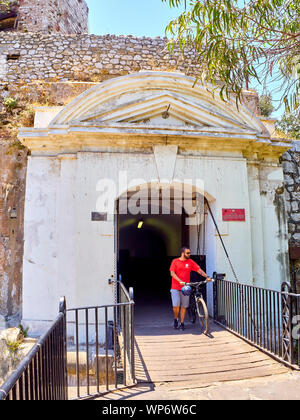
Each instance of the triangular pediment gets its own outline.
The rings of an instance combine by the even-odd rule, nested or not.
[[[121,123],[148,124],[152,126],[158,125],[173,126],[179,126],[210,127],[235,128],[240,130],[247,129],[247,126],[234,115],[229,115],[216,107],[202,101],[198,101],[185,95],[167,91],[149,91],[145,94],[138,97],[134,94],[125,94],[119,97],[117,101],[109,101],[100,108],[95,110],[81,120],[74,123],[85,123],[98,124]]]
[[[236,108],[235,98],[227,102],[222,101],[215,90],[215,97],[211,93],[212,87],[196,83],[194,78],[182,74],[162,72],[140,72],[105,81],[83,93],[62,109],[51,121],[47,120],[44,126],[45,118],[37,119],[35,127],[19,129],[19,137],[23,144],[35,153],[75,153],[80,150],[93,151],[101,151],[113,148],[148,151],[155,146],[175,146],[185,151],[191,149],[200,151],[238,153],[249,156],[265,158],[271,155],[277,158],[291,147],[290,142],[273,141],[260,120],[244,105]],[[155,155],[160,173],[170,172],[174,161],[168,168],[164,168],[159,153]]]
[[[201,130],[218,130],[262,133],[264,128],[260,122],[246,107],[242,106],[237,110],[234,101],[225,103],[217,95],[213,97],[206,86],[196,84],[194,79],[181,74],[157,72],[141,72],[107,81],[81,95],[64,109],[51,123],[49,127],[67,126],[107,126],[112,125],[120,127],[126,125],[156,127],[170,127],[187,129],[191,127]]]

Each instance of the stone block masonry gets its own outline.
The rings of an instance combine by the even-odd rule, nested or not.
[[[142,70],[177,70],[189,75],[198,75],[201,65],[195,61],[193,51],[187,52],[184,57],[180,51],[175,51],[171,58],[167,47],[165,39],[158,38],[154,39],[119,36],[71,35],[63,35],[59,34],[43,35],[39,33],[25,33],[1,33],[0,42],[1,81],[14,82],[22,81],[29,82],[36,80],[87,81],[101,81],[109,77],[114,77]]]
[[[14,8],[17,12],[17,21],[14,30],[20,31],[49,33],[76,34],[88,33],[88,8],[85,0],[19,0]]]
[[[300,243],[300,148],[297,142],[295,140],[293,149],[287,152],[283,156],[283,166],[285,177],[285,191],[287,211],[289,216],[288,223],[289,223],[290,245],[293,246],[299,247]]]

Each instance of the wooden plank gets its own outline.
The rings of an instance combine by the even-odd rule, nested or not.
[[[172,340],[172,339],[164,341],[149,341],[145,340],[141,337],[137,337],[136,339],[138,343],[140,343],[146,346],[169,346],[180,345],[184,344],[188,346],[193,345],[191,346],[199,345],[197,346],[208,345],[222,345],[228,343],[232,343],[237,344],[241,342],[242,341],[238,338],[232,339],[231,338],[219,340],[215,340],[211,339],[203,340],[188,339],[184,338],[176,340]]]
[[[242,343],[237,345],[235,344],[225,344],[222,346],[210,346],[196,347],[198,346],[190,347],[183,346],[173,347],[164,347],[158,348],[146,347],[140,346],[141,352],[142,350],[143,355],[162,356],[169,356],[170,358],[174,355],[180,355],[187,354],[191,356],[193,355],[197,356],[205,354],[218,353],[225,353],[229,351],[236,351],[245,352],[249,351],[249,347],[246,343],[240,342]]]
[[[254,363],[260,361],[266,361],[271,359],[261,353],[256,353],[248,356],[244,355],[232,355],[222,359],[215,360],[209,359],[210,360],[192,361],[186,358],[185,368],[192,369],[196,369],[200,366],[225,366],[239,364],[247,362]],[[154,360],[147,361],[147,369],[158,367],[168,366],[172,369],[174,369],[174,364],[176,365],[181,360],[179,359],[170,366],[170,362],[166,360],[161,362],[158,358]]]
[[[200,383],[205,382],[220,382],[236,380],[240,380],[259,377],[268,376],[275,374],[287,372],[283,367],[279,368],[273,364],[271,365],[264,365],[257,367],[246,367],[241,369],[235,370],[230,369],[217,372],[210,372],[199,374],[185,374],[177,375],[151,374],[150,377],[153,382],[169,382],[192,381],[196,381]]]

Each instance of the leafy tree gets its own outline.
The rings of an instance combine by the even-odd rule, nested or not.
[[[282,133],[286,136],[299,140],[300,140],[300,117],[299,112],[294,112],[292,113],[285,113],[282,117],[280,121],[278,122],[276,127],[279,134]]]
[[[166,30],[166,34],[171,37],[170,45],[171,50],[178,42],[182,50],[188,47],[192,47],[199,62],[203,63],[203,73],[201,78],[221,88],[220,95],[222,99],[226,100],[232,91],[241,101],[242,89],[249,86],[250,81],[258,82],[265,85],[268,78],[277,79],[281,82],[282,100],[285,102],[287,109],[299,107],[300,43],[300,0],[161,0],[169,3],[172,8],[184,5],[184,11],[177,18],[170,22]]]
[[[264,94],[266,95],[261,95],[259,99],[259,104],[261,112],[261,115],[265,117],[269,117],[271,115],[275,108],[274,108],[272,100],[272,95],[269,93]]]

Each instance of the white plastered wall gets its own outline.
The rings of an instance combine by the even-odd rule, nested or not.
[[[113,289],[108,280],[114,272],[114,217],[110,216],[108,222],[91,222],[91,213],[96,210],[98,197],[97,184],[103,177],[112,180],[118,185],[120,171],[127,172],[128,183],[134,180],[149,182],[158,177],[154,154],[106,153],[89,153],[81,152],[74,155],[61,155],[57,158],[32,156],[28,165],[25,225],[23,319],[32,326],[39,327],[39,320],[53,320],[57,314],[59,296],[66,295],[68,307],[73,307],[109,304],[113,302]],[[254,238],[251,228],[248,176],[246,160],[239,157],[226,158],[177,155],[173,177],[178,180],[204,180],[204,190],[212,197],[211,207],[216,216],[224,242],[227,248],[240,281],[249,284],[253,282],[253,250],[257,246],[251,242]],[[209,215],[208,218],[206,238],[207,262],[207,272],[211,275],[213,271],[224,272],[229,280],[233,280],[227,260]],[[264,235],[276,235],[276,210],[268,203],[261,202],[264,216]],[[266,285],[278,288],[279,279],[282,275],[281,261],[273,258],[271,263],[265,267]],[[225,223],[221,221],[222,208],[246,208],[246,222],[235,222]],[[264,243],[265,252],[274,252],[269,247],[267,238]],[[120,191],[116,190],[116,198],[125,191],[125,187]],[[212,311],[212,293],[210,292],[209,305]],[[272,246],[277,249],[282,246],[278,241]],[[274,282],[274,272],[279,273]]]

